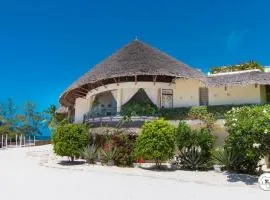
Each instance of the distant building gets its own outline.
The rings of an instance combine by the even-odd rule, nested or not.
[[[264,68],[265,72],[270,72],[270,66],[265,66]]]
[[[97,65],[74,83],[61,95],[60,100],[62,107],[62,111],[68,112],[70,116],[74,116],[75,123],[81,123],[86,120],[85,116],[98,117],[105,117],[117,115],[121,111],[121,107],[131,100],[137,92],[143,90],[149,100],[159,108],[168,108],[185,107],[205,105],[249,104],[262,104],[270,101],[270,73],[266,73],[257,70],[253,70],[215,74],[206,76],[198,70],[193,68],[150,46],[136,39]],[[270,68],[266,68],[268,72]]]

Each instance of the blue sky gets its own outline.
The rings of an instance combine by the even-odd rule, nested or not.
[[[104,1],[78,0],[74,1],[42,0],[30,0],[18,1],[10,0],[0,2],[0,89],[1,93],[0,102],[11,96],[18,105],[27,100],[31,100],[37,104],[40,110],[51,104],[57,104],[60,93],[70,84],[96,64],[118,49],[138,36],[143,41],[158,48],[196,68],[200,68],[206,73],[209,67],[237,63],[251,59],[259,61],[262,65],[270,65],[270,18],[269,11],[270,1],[229,0],[225,1],[213,0],[196,0],[160,1],[154,0],[124,1]]]

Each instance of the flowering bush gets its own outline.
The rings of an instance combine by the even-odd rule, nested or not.
[[[236,153],[238,158],[234,165],[235,170],[243,172],[253,173],[257,171],[259,161],[261,160],[263,156],[270,152],[270,108],[269,104],[264,106],[250,106],[238,108],[234,108],[226,114],[226,125],[229,135],[225,143],[225,150],[232,151]]]

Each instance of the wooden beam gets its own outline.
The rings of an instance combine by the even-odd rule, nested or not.
[[[77,90],[77,91],[74,92],[76,93],[84,95],[87,95],[87,93],[80,91]]]
[[[107,86],[102,83],[104,82],[100,81],[102,86],[107,89]]]
[[[135,85],[137,85],[137,74],[135,77]]]
[[[92,89],[95,89],[97,92],[98,90],[96,86],[94,82],[93,85]]]
[[[155,86],[156,83],[157,75],[153,76],[153,80]]]
[[[119,85],[119,77],[118,79],[114,78],[113,78],[115,82],[117,85],[118,87]]]
[[[84,97],[84,95],[78,93],[74,93],[73,96],[80,97]]]
[[[82,89],[83,91],[88,93],[90,91],[82,87],[81,87],[77,89]]]

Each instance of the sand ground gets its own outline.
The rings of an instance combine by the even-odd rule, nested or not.
[[[96,200],[111,199],[123,200],[146,199],[150,200],[169,199],[227,199],[265,199],[270,197],[270,192],[265,192],[260,190],[256,182],[256,178],[245,176],[222,173],[218,173],[213,171],[207,172],[192,172],[179,170],[167,172],[160,172],[145,170],[138,168],[125,168],[94,166],[90,166],[85,164],[69,166],[59,164],[62,159],[53,155],[50,144],[46,146],[4,150],[0,150],[0,191],[1,199],[14,200],[24,199],[27,200],[37,199],[42,200],[68,200],[87,199]]]

